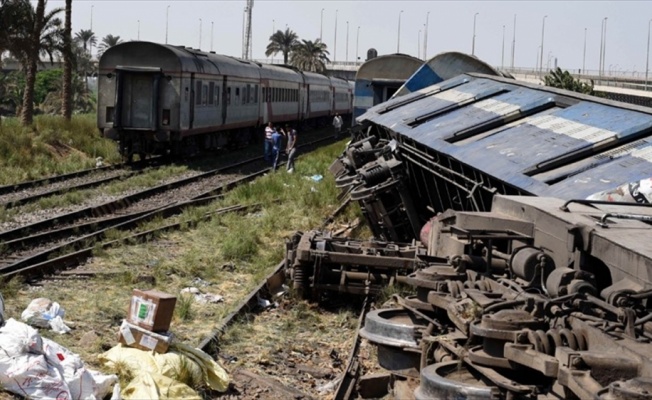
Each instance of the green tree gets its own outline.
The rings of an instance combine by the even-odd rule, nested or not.
[[[304,71],[320,72],[324,71],[326,67],[326,63],[330,61],[328,57],[329,53],[327,49],[327,46],[318,39],[313,42],[309,40],[303,40],[293,47],[290,59],[290,64]]]
[[[69,121],[72,115],[72,71],[73,67],[72,34],[71,24],[72,10],[72,0],[65,0],[65,23],[63,39],[63,47],[64,65],[62,99],[63,106],[61,111],[64,118]]]
[[[33,121],[34,103],[34,85],[36,78],[37,68],[41,55],[48,55],[53,63],[53,55],[61,49],[61,40],[63,35],[61,25],[61,20],[56,17],[63,9],[57,8],[45,13],[46,0],[38,0],[35,11],[28,1],[29,8],[24,7],[23,0],[17,0],[21,11],[18,15],[20,19],[20,27],[11,28],[15,31],[8,49],[21,63],[26,75],[26,82],[21,113],[21,124],[26,125],[31,125]]]
[[[563,71],[558,67],[557,69],[552,71],[544,77],[544,85],[564,89],[586,94],[594,95],[594,85],[592,80],[588,83],[583,82],[575,78],[567,71]]]
[[[91,48],[97,43],[97,39],[94,33],[90,30],[85,30],[83,29],[75,34],[75,42],[81,44],[83,48],[83,50],[90,53]]]
[[[269,57],[271,55],[275,55],[279,53],[279,52],[283,54],[284,64],[288,64],[288,57],[294,46],[298,44],[298,38],[297,34],[292,31],[288,28],[286,28],[285,32],[279,30],[275,33],[269,37],[270,42],[266,49],[265,55]]]
[[[120,38],[120,36],[114,36],[110,34],[107,34],[102,40],[99,46],[98,47],[98,55],[97,53],[98,60],[104,52],[108,49],[118,44],[123,42]]]

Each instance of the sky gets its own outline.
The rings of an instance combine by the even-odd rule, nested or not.
[[[302,39],[315,40],[321,36],[330,51],[330,59],[337,61],[354,61],[357,55],[364,62],[368,48],[375,48],[379,55],[399,52],[424,58],[423,50],[427,20],[427,58],[445,51],[472,52],[475,18],[475,55],[493,66],[511,66],[512,43],[514,39],[514,19],[516,15],[514,67],[534,68],[541,52],[543,20],[546,15],[543,42],[543,66],[553,65],[555,58],[562,69],[577,70],[586,65],[586,70],[597,70],[599,65],[602,23],[607,18],[604,70],[631,74],[633,70],[640,74],[645,72],[648,43],[649,22],[652,18],[652,1],[452,1],[296,0],[290,1],[254,0],[252,20],[253,59],[266,59],[265,49],[274,30],[290,28]],[[243,15],[247,0],[207,1],[178,0],[174,1],[90,0],[73,0],[73,32],[90,28],[92,14],[92,28],[99,40],[107,34],[117,35],[126,40],[140,40],[166,43],[166,11],[169,43],[199,48],[201,35],[201,49],[218,53],[238,57],[242,55]],[[48,8],[65,6],[64,0],[48,0]],[[584,56],[585,30],[586,34],[586,55]]]

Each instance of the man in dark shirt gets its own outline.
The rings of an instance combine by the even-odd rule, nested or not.
[[[276,171],[278,164],[280,156],[280,152],[282,143],[282,135],[277,128],[275,128],[272,135],[272,151],[273,167],[273,171]]]

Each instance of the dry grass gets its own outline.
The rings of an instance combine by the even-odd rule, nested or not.
[[[327,167],[343,147],[344,143],[339,143],[312,155],[304,155],[297,163],[294,175],[281,172],[268,175],[254,183],[240,187],[220,201],[176,218],[200,220],[204,213],[234,204],[264,203],[263,209],[244,214],[229,214],[218,216],[185,231],[168,234],[143,245],[127,245],[95,252],[95,257],[79,269],[96,272],[96,276],[86,279],[53,279],[44,281],[41,286],[27,286],[17,281],[1,288],[6,298],[8,317],[19,318],[22,311],[33,298],[46,297],[61,304],[74,330],[69,334],[60,336],[46,331],[42,333],[74,351],[91,367],[100,368],[96,355],[116,344],[118,327],[126,314],[132,289],[155,288],[178,296],[181,289],[194,285],[204,292],[224,295],[224,303],[204,304],[180,299],[170,328],[178,340],[195,346],[211,333],[219,323],[270,271],[284,255],[284,242],[295,230],[307,230],[319,225],[323,218],[337,207],[337,192]],[[285,302],[282,308],[262,314],[256,321],[270,321],[262,327],[258,324],[238,326],[228,333],[228,351],[246,365],[259,365],[265,358],[273,360],[279,350],[298,361],[307,359],[330,366],[330,351],[335,349],[344,363],[350,346],[350,339],[355,329],[357,311],[324,312],[305,302]],[[81,336],[93,330],[100,339],[91,345],[83,346],[80,342]],[[143,229],[171,222],[159,220],[147,224]],[[348,212],[345,219],[360,217],[359,212]],[[323,175],[323,180],[316,182],[308,177],[317,174]],[[286,348],[288,344],[278,338],[292,338],[292,345]],[[112,237],[119,238],[121,234],[116,232]]]

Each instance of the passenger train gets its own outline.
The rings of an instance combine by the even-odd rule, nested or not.
[[[353,83],[342,79],[299,70],[283,65],[268,65],[180,46],[137,41],[123,43],[110,48],[102,55],[99,64],[97,126],[103,136],[119,141],[121,154],[130,159],[135,155],[164,154],[169,153],[175,155],[194,152],[200,149],[237,146],[263,136],[263,126],[268,122],[279,124],[290,122],[317,124],[328,123],[336,113],[343,115],[351,114],[353,103]]]

